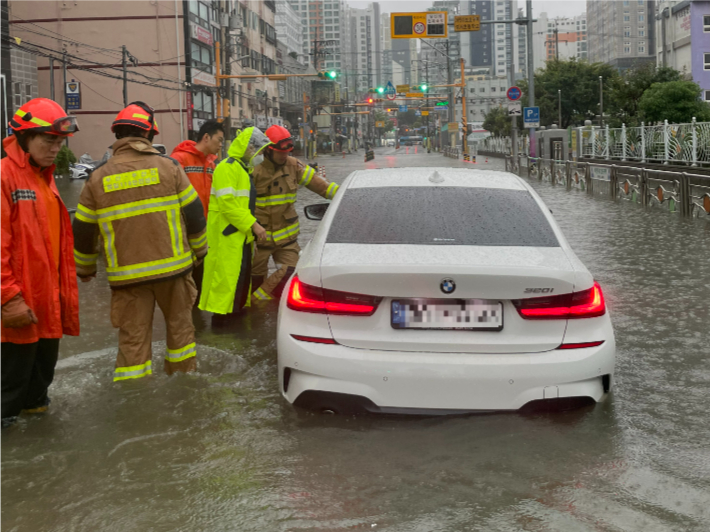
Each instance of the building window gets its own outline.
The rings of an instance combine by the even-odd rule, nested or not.
[[[630,49],[631,42],[625,42],[624,45],[624,53],[626,54],[630,54],[631,47]]]
[[[193,22],[207,29],[210,29],[210,11],[209,7],[205,4],[201,2],[197,2],[196,0],[190,0],[189,5],[189,13],[190,11],[189,19]]]
[[[704,15],[704,32],[709,33],[710,33],[710,15]]]
[[[624,22],[629,22],[630,20],[630,15],[627,13],[625,13],[624,16]]]
[[[640,54],[644,54],[645,52],[645,46],[643,44],[639,44],[638,49],[638,53]]]
[[[624,29],[624,37],[630,37],[630,26],[625,26]]]
[[[641,37],[645,37],[645,30],[643,29],[639,29],[638,36]]]
[[[705,93],[705,100],[710,102],[710,90],[706,90]]]
[[[644,22],[644,14],[639,14],[638,17],[638,21],[640,22]]]
[[[704,53],[704,70],[710,70],[710,53]]]
[[[213,96],[209,93],[197,92],[193,94],[193,117],[200,119],[208,119],[213,118]]]
[[[192,65],[203,70],[211,71],[212,61],[212,57],[211,48],[192,41],[191,44],[191,53]]]

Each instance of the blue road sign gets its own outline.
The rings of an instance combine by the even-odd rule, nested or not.
[[[400,105],[399,108],[399,112],[407,112],[408,109],[407,105]]]
[[[520,99],[522,96],[522,92],[520,88],[516,86],[515,86],[508,88],[507,94],[507,98],[512,101],[516,101]]]
[[[421,112],[420,110],[416,110],[415,112],[415,116],[421,116]]]
[[[540,127],[540,112],[539,107],[525,107],[523,111],[524,123],[524,127],[535,128]]]

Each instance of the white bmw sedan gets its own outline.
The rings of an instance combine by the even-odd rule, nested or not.
[[[307,217],[323,219],[287,286],[279,308],[277,340],[280,391],[289,402],[308,409],[340,413],[360,411],[427,414],[519,409],[532,401],[578,397],[601,401],[611,389],[615,362],[615,339],[601,288],[573,252],[545,204],[528,184],[511,173],[449,168],[393,168],[355,171],[345,180],[332,204],[306,207]]]

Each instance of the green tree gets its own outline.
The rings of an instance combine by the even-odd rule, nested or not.
[[[643,93],[638,105],[640,115],[646,123],[657,123],[666,120],[670,123],[689,123],[694,116],[699,121],[710,121],[710,105],[700,100],[701,88],[695,83],[691,81],[673,81],[664,83],[655,83]]]
[[[391,131],[394,127],[394,123],[387,114],[383,112],[378,110],[379,111],[375,111],[375,121],[385,121],[385,126],[383,129],[383,133]]]
[[[599,114],[599,77],[602,75],[604,100],[607,101],[611,93],[611,85],[619,75],[614,67],[603,63],[590,63],[573,58],[566,61],[548,61],[544,69],[539,69],[535,74],[535,106],[540,107],[541,125],[548,126],[558,122],[558,91],[561,91],[562,124],[557,124],[564,129],[570,126],[583,125],[585,120],[590,119]],[[529,101],[527,80],[521,80],[519,85],[523,92],[522,105],[527,106]],[[522,129],[522,117],[518,124]]]
[[[610,82],[611,96],[607,107],[610,117],[608,122],[611,127],[619,127],[623,124],[634,127],[640,125],[641,120],[639,116],[639,103],[645,91],[655,83],[663,83],[683,80],[685,76],[680,72],[670,67],[657,67],[652,63],[645,63],[635,68],[627,71]]]
[[[506,136],[510,136],[512,127],[511,120],[507,113],[507,110],[500,106],[492,109],[487,113],[485,114],[485,118],[483,124],[483,129],[487,130],[495,137]]]
[[[55,166],[56,164],[55,173],[58,175],[69,175],[69,165],[78,162],[73,152],[65,145],[63,145],[57,155],[55,159]]]

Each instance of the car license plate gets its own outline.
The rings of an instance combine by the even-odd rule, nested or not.
[[[503,330],[503,306],[501,301],[477,299],[433,299],[418,298],[414,299],[396,299],[391,302],[391,327],[397,329],[448,329],[498,331]]]

